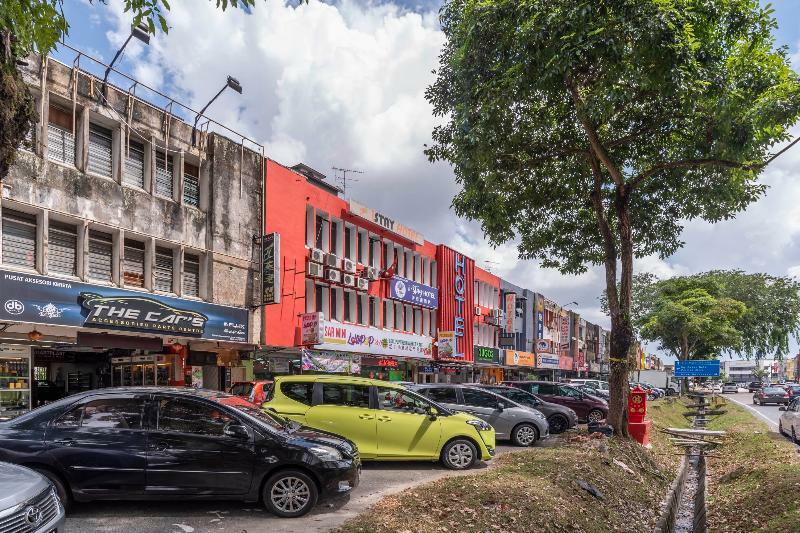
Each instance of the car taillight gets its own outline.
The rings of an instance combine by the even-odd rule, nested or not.
[[[784,397],[787,397],[788,399],[789,395],[788,393],[784,393]]]

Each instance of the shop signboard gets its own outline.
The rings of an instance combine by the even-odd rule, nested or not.
[[[249,313],[247,309],[219,305],[111,287],[93,285],[43,276],[0,270],[0,306],[0,321],[8,321],[72,327],[86,327],[166,334],[174,336],[191,337],[220,341],[247,342],[249,337]]]
[[[562,314],[560,321],[560,349],[563,354],[568,354],[570,347],[570,322],[569,315],[565,313],[566,314]]]
[[[500,364],[500,350],[492,347],[474,346],[473,351],[474,361],[475,363],[492,364]]]
[[[363,354],[428,359],[432,359],[432,345],[433,341],[431,337],[413,334],[401,333],[363,326],[326,320],[321,322],[323,326],[323,341],[315,346],[321,350],[332,350],[342,352],[354,352]]]
[[[400,362],[396,359],[387,357],[381,358],[362,356],[361,359],[361,365],[365,367],[371,366],[375,367],[390,368],[395,368],[395,369],[400,367]]]
[[[514,321],[516,314],[516,293],[510,292],[505,294],[505,331],[509,333],[514,333]]]
[[[720,360],[693,360],[681,361],[679,360],[675,362],[674,377],[718,377],[720,374]]]
[[[335,373],[359,374],[361,370],[361,358],[359,355],[316,350],[301,349],[302,370],[307,371],[313,371]]]
[[[544,353],[548,354],[555,353],[554,347],[554,343],[549,339],[540,339],[536,341],[536,353]]]
[[[434,309],[438,308],[438,289],[421,283],[398,276],[393,276],[389,283],[389,298],[398,300],[424,307]]]
[[[516,345],[516,338],[514,334],[505,334],[501,333],[499,337],[499,346],[502,348],[514,348]]]
[[[508,366],[513,366],[534,367],[536,362],[535,354],[529,352],[525,352],[513,350],[506,350],[505,357],[505,364]]]
[[[323,342],[324,334],[324,314],[320,312],[314,312],[310,313],[305,313],[301,315],[301,337],[300,344],[303,346],[308,346],[320,344]]]
[[[536,299],[536,338],[541,340],[544,336],[544,299],[542,295],[537,294]]]
[[[538,354],[536,360],[536,365],[538,368],[553,369],[559,369],[559,357],[554,355],[542,354]]]
[[[351,213],[359,217],[377,225],[416,244],[422,245],[425,241],[422,234],[397,222],[393,219],[373,209],[358,203],[357,201],[349,200],[349,209]]]
[[[290,370],[290,364],[289,360],[283,359],[274,359],[269,361],[269,368],[271,372],[276,373],[288,373]]]
[[[262,237],[262,305],[280,303],[280,234],[276,233],[270,233]]]
[[[191,366],[191,384],[192,388],[200,389],[203,388],[203,366]]]

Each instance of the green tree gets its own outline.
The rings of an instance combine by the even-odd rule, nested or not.
[[[766,369],[756,366],[751,372],[754,378],[760,382],[763,382],[764,378],[766,377],[768,373]]]
[[[734,326],[741,336],[741,344],[734,348],[722,348],[722,352],[758,359],[768,356],[780,359],[789,353],[789,339],[800,340],[800,283],[791,278],[758,273],[749,274],[739,270],[715,270],[695,275],[659,280],[653,275],[638,275],[634,277],[632,312],[634,325],[642,324],[643,318],[652,312],[662,299],[671,298],[681,292],[691,290],[704,290],[720,298],[729,298],[743,303],[746,307],[746,312],[734,322]]]
[[[15,160],[17,151],[26,134],[38,118],[32,97],[18,69],[18,62],[23,61],[30,53],[49,54],[69,31],[69,25],[63,12],[63,0],[1,0],[0,5],[0,183]],[[125,0],[125,11],[133,14],[133,26],[144,24],[152,35],[159,31],[167,33],[169,29],[164,15],[170,8],[169,0]],[[224,11],[229,7],[253,7],[256,0],[212,0]],[[99,4],[105,0],[97,0]]]
[[[777,27],[771,11],[755,0],[446,0],[439,15],[446,39],[435,81],[426,94],[436,114],[446,120],[433,131],[433,144],[425,150],[430,160],[449,160],[462,189],[452,202],[457,214],[480,221],[485,233],[494,245],[518,238],[521,258],[538,258],[544,266],[578,274],[594,263],[604,265],[611,324],[610,423],[626,434],[627,354],[634,337],[631,316],[631,292],[634,256],[669,256],[679,248],[683,221],[697,217],[710,221],[728,219],[764,194],[765,188],[757,180],[774,144],[788,139],[787,130],[800,116],[800,81],[789,65],[786,49],[775,49],[772,31]]]

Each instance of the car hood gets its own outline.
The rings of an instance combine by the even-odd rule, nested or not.
[[[447,417],[454,420],[463,420],[465,423],[471,420],[476,420],[483,421],[482,419],[474,415],[469,414],[461,412],[455,412]]]
[[[25,502],[30,499],[36,496],[46,489],[51,484],[43,476],[34,471],[27,468],[12,464],[2,462],[0,465],[0,513],[5,510]]]
[[[330,446],[342,451],[351,456],[354,456],[356,452],[356,447],[354,443],[342,437],[329,433],[304,426],[292,432],[287,432],[287,443],[307,447],[310,445],[321,445]]]

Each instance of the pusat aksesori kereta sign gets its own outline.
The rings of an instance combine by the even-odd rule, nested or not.
[[[105,297],[98,294],[83,292],[79,297],[81,304],[88,312],[85,323],[93,325],[187,334],[193,336],[202,334],[209,317],[199,312],[175,308],[148,297],[130,296],[121,296]]]
[[[349,211],[353,214],[359,217],[375,224],[410,241],[421,245],[425,242],[422,234],[398,222],[393,218],[361,204],[353,200],[349,200]]]

